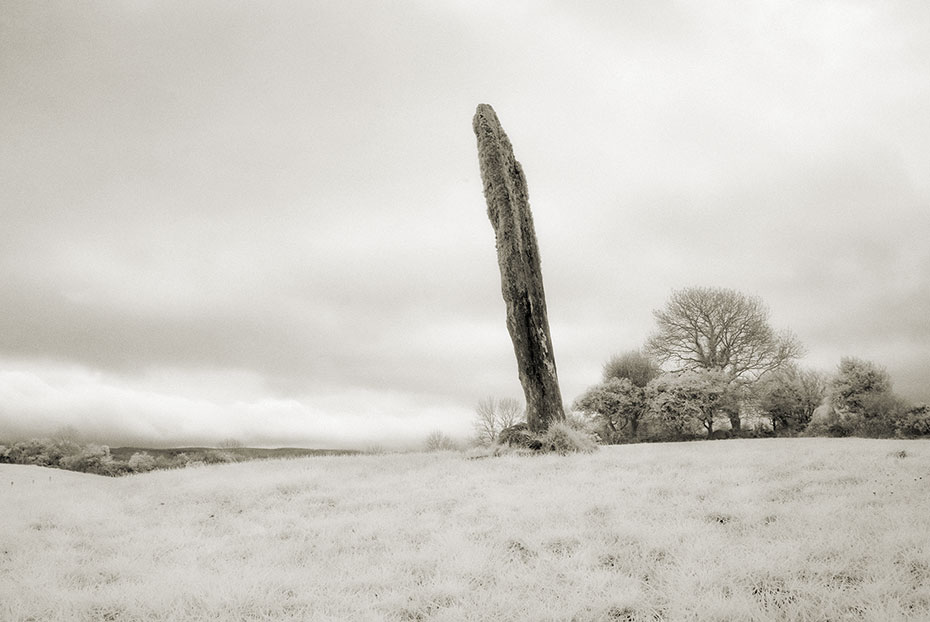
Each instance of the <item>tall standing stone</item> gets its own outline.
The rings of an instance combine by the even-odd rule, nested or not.
[[[520,165],[514,158],[512,146],[491,105],[479,104],[473,120],[473,128],[477,138],[479,161],[489,218],[495,232],[503,295],[506,306],[506,323],[513,343],[519,374],[527,405],[527,422],[531,432],[544,432],[551,422],[565,420],[548,322],[537,241],[528,199],[526,180]]]

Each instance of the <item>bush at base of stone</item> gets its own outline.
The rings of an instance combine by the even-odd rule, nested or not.
[[[596,450],[598,446],[595,436],[587,430],[577,428],[570,421],[552,423],[543,435],[533,435],[525,422],[503,429],[498,436],[494,455],[501,455],[505,453],[512,453],[505,450],[516,450],[521,454],[523,449],[541,453],[550,452],[564,454],[580,452],[585,453],[590,453]]]
[[[545,434],[538,439],[542,444],[541,451],[558,453],[564,455],[570,453],[593,453],[598,447],[596,441],[590,434],[576,429],[564,422],[557,422],[551,424]]]
[[[533,436],[529,431],[527,423],[520,423],[504,428],[498,435],[497,440],[497,444],[503,446],[530,448],[534,440]]]

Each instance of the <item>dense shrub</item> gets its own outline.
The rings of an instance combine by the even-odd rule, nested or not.
[[[47,439],[32,439],[19,442],[12,446],[8,452],[9,457],[11,462],[18,464],[24,464],[42,466],[52,466],[49,454],[49,447],[53,441]]]
[[[156,466],[156,462],[154,458],[146,452],[135,452],[130,458],[127,463],[127,467],[131,472],[142,473],[153,470]]]
[[[61,463],[64,458],[80,453],[82,447],[73,442],[66,440],[55,440],[42,438],[21,441],[9,446],[0,446],[0,462],[52,467],[61,467]]]
[[[532,449],[538,448],[532,446],[535,439],[530,432],[527,423],[519,423],[503,429],[499,434],[497,438],[497,444],[501,446],[529,448]]]
[[[811,421],[814,413],[826,397],[827,380],[824,374],[810,370],[803,370],[796,366],[788,365],[763,378],[754,388],[758,408],[768,421],[776,436],[792,436],[805,428]]]
[[[861,414],[874,407],[869,398],[878,394],[891,394],[891,380],[887,370],[873,362],[851,357],[842,357],[836,374],[830,384],[831,397],[834,407],[839,411]]]
[[[907,404],[899,397],[889,390],[885,392],[867,394],[861,398],[863,406],[861,417],[856,433],[858,436],[877,437],[884,438],[894,436],[898,422],[908,410]]]
[[[612,444],[636,439],[640,423],[644,419],[647,409],[647,402],[645,389],[632,383],[630,379],[611,377],[602,383],[588,388],[574,403],[572,408],[577,410],[589,417],[597,429],[596,433],[604,442]],[[567,419],[572,415],[570,410],[565,413]]]
[[[587,435],[597,442],[598,442],[600,427],[596,420],[581,413],[575,411],[570,408],[565,408],[565,424],[571,428]]]
[[[133,473],[129,466],[127,461],[111,460],[104,471],[97,474],[117,477]]]
[[[845,437],[853,435],[856,428],[857,418],[847,413],[839,412],[828,402],[816,410],[811,422],[805,428],[803,435],[811,437],[823,436],[832,437]]]
[[[826,419],[811,426],[809,432],[816,433],[824,429],[829,434],[835,436],[856,436],[882,438],[898,434],[899,423],[908,411],[908,405],[893,392],[890,376],[883,368],[871,362],[845,356],[841,361],[838,371],[830,384],[829,400],[832,411]]]
[[[930,406],[923,404],[909,409],[899,417],[896,423],[896,435],[904,437],[909,437],[930,436]]]
[[[542,444],[541,450],[558,453],[564,455],[570,453],[591,453],[597,449],[597,444],[593,436],[585,431],[577,429],[564,422],[555,422],[550,425],[545,434],[538,439]]]
[[[161,470],[181,468],[186,467],[186,460],[183,462],[179,462],[177,458],[167,455],[160,454],[155,457],[155,468]]]
[[[227,451],[215,450],[209,450],[204,452],[202,460],[205,464],[223,464],[237,461],[236,457],[231,453]]]
[[[499,434],[495,448],[494,455],[501,455],[515,450],[519,452],[553,452],[563,454],[579,452],[589,453],[596,450],[598,445],[596,435],[592,432],[590,423],[579,417],[570,417],[565,421],[552,423],[546,432],[540,435],[534,435],[529,430],[527,424],[521,423],[506,428]]]
[[[119,466],[115,465],[109,451],[109,447],[105,445],[97,445],[91,444],[84,447],[79,453],[67,456],[62,459],[60,463],[61,468],[77,471],[102,475],[112,475],[117,474],[120,470]]]
[[[879,392],[858,396],[859,411],[836,408],[830,400],[816,410],[814,416],[804,432],[804,436],[814,436],[888,438],[895,436],[920,436],[920,415],[909,416],[915,409],[910,407],[900,398],[891,392]]]
[[[736,408],[737,400],[736,388],[728,377],[718,370],[697,370],[678,373],[666,373],[652,380],[646,390],[648,409],[644,422],[648,430],[644,435],[650,440],[683,440],[692,438],[701,432],[707,438],[712,438],[716,423],[725,423],[729,411]]]
[[[48,446],[46,452],[51,462],[51,466],[59,466],[62,460],[67,457],[79,454],[83,449],[81,445],[73,441],[65,439],[58,439],[51,442]]]

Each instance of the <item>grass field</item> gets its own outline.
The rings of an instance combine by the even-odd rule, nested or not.
[[[930,442],[851,439],[767,439],[607,447],[590,456],[509,456],[471,460],[457,453],[322,457],[246,463],[157,472],[115,479],[27,466],[0,465],[0,620],[558,620],[595,621],[930,620]]]

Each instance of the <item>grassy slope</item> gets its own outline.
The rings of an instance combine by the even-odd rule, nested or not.
[[[930,620],[930,442],[847,439],[772,439],[604,448],[595,455],[467,459],[457,454],[350,456],[247,463],[162,472],[117,479],[0,464],[0,619],[5,620],[383,620]]]

